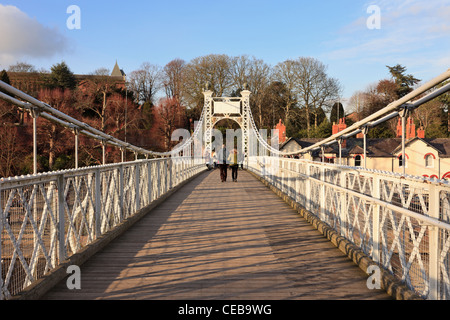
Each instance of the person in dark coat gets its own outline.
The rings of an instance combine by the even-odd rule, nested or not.
[[[226,182],[227,178],[228,160],[228,152],[225,146],[226,145],[223,145],[221,151],[220,149],[217,155],[217,158],[219,166],[220,172],[221,181],[224,182]]]

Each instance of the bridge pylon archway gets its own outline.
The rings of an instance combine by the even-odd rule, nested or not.
[[[222,120],[228,119],[233,120],[239,124],[242,130],[242,152],[244,157],[244,161],[248,160],[251,125],[251,121],[250,98],[251,92],[247,90],[243,90],[241,93],[241,97],[213,97],[213,92],[209,90],[204,91],[204,100],[203,117],[205,154],[211,155],[213,147],[213,129],[215,124]]]

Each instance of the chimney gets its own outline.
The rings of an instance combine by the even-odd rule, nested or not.
[[[407,122],[406,131],[406,139],[410,139],[415,137],[416,135],[415,125],[413,119],[410,117],[409,117]]]
[[[278,131],[279,139],[279,143],[281,144],[285,142],[286,140],[286,126],[284,125],[283,124],[281,119],[280,119],[278,124],[277,124],[275,129],[279,130]]]
[[[409,117],[408,117],[406,125],[406,130],[405,135],[406,133],[406,139],[410,139],[415,137],[416,135],[416,131],[414,122],[413,118]],[[397,127],[397,136],[398,138],[402,137],[402,121],[400,117],[399,116]]]
[[[417,130],[417,134],[418,138],[424,139],[425,137],[425,129],[424,131],[423,127],[422,127]]]
[[[339,132],[338,129],[338,124],[337,126],[335,122],[333,122],[332,131],[332,135],[334,135],[338,133]]]
[[[398,118],[397,131],[397,138],[403,137],[402,136],[402,122],[401,117]]]
[[[340,119],[339,120],[339,124],[335,124],[334,122],[332,129],[332,134],[334,135],[346,129],[347,127],[347,125],[345,123],[345,117]],[[346,146],[346,142],[347,141],[343,140],[342,145],[343,148],[347,147]]]

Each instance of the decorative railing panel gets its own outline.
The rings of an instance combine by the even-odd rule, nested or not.
[[[404,176],[392,173],[299,160],[275,157],[252,157],[248,163],[248,169],[263,177],[270,183],[282,191],[359,248],[383,268],[405,283],[408,287],[424,298],[450,300],[450,270],[449,266],[450,232],[450,184],[445,181],[438,181],[420,177]]]
[[[207,168],[202,164],[194,163],[193,158],[165,158],[87,168],[4,179],[0,180],[0,231],[1,239],[0,254],[1,258],[0,271],[0,299],[7,299],[17,294],[34,282],[50,272],[61,262],[82,249],[160,197],[180,183]]]

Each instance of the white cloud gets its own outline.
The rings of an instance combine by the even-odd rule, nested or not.
[[[330,49],[329,59],[342,59],[381,60],[391,57],[396,56],[405,58],[433,51],[435,53],[437,47],[441,48],[441,55],[433,58],[440,59],[449,55],[450,44],[450,0],[437,0],[424,2],[423,0],[381,0],[369,2],[361,8],[361,17],[340,29],[336,40],[328,44]],[[370,16],[365,13],[365,8],[374,4],[381,8],[381,30],[369,30],[362,21]]]
[[[385,66],[399,64],[407,67],[407,72],[424,81],[428,81],[450,68],[450,0],[367,0],[358,9],[359,15],[335,32],[332,40],[322,43],[327,52],[321,55],[322,59],[340,71],[339,77],[345,79],[350,84],[345,93],[348,97],[356,90],[364,89],[367,84],[376,82],[389,75]],[[381,10],[381,29],[372,30],[367,27],[366,22],[370,15],[366,9],[371,5],[378,5]]]
[[[56,54],[66,52],[68,48],[68,42],[64,35],[56,28],[50,28],[43,25],[35,19],[31,18],[15,6],[5,5],[0,5],[0,28],[1,32],[0,51],[0,65],[7,66],[18,60],[26,58],[44,58],[51,57]]]

